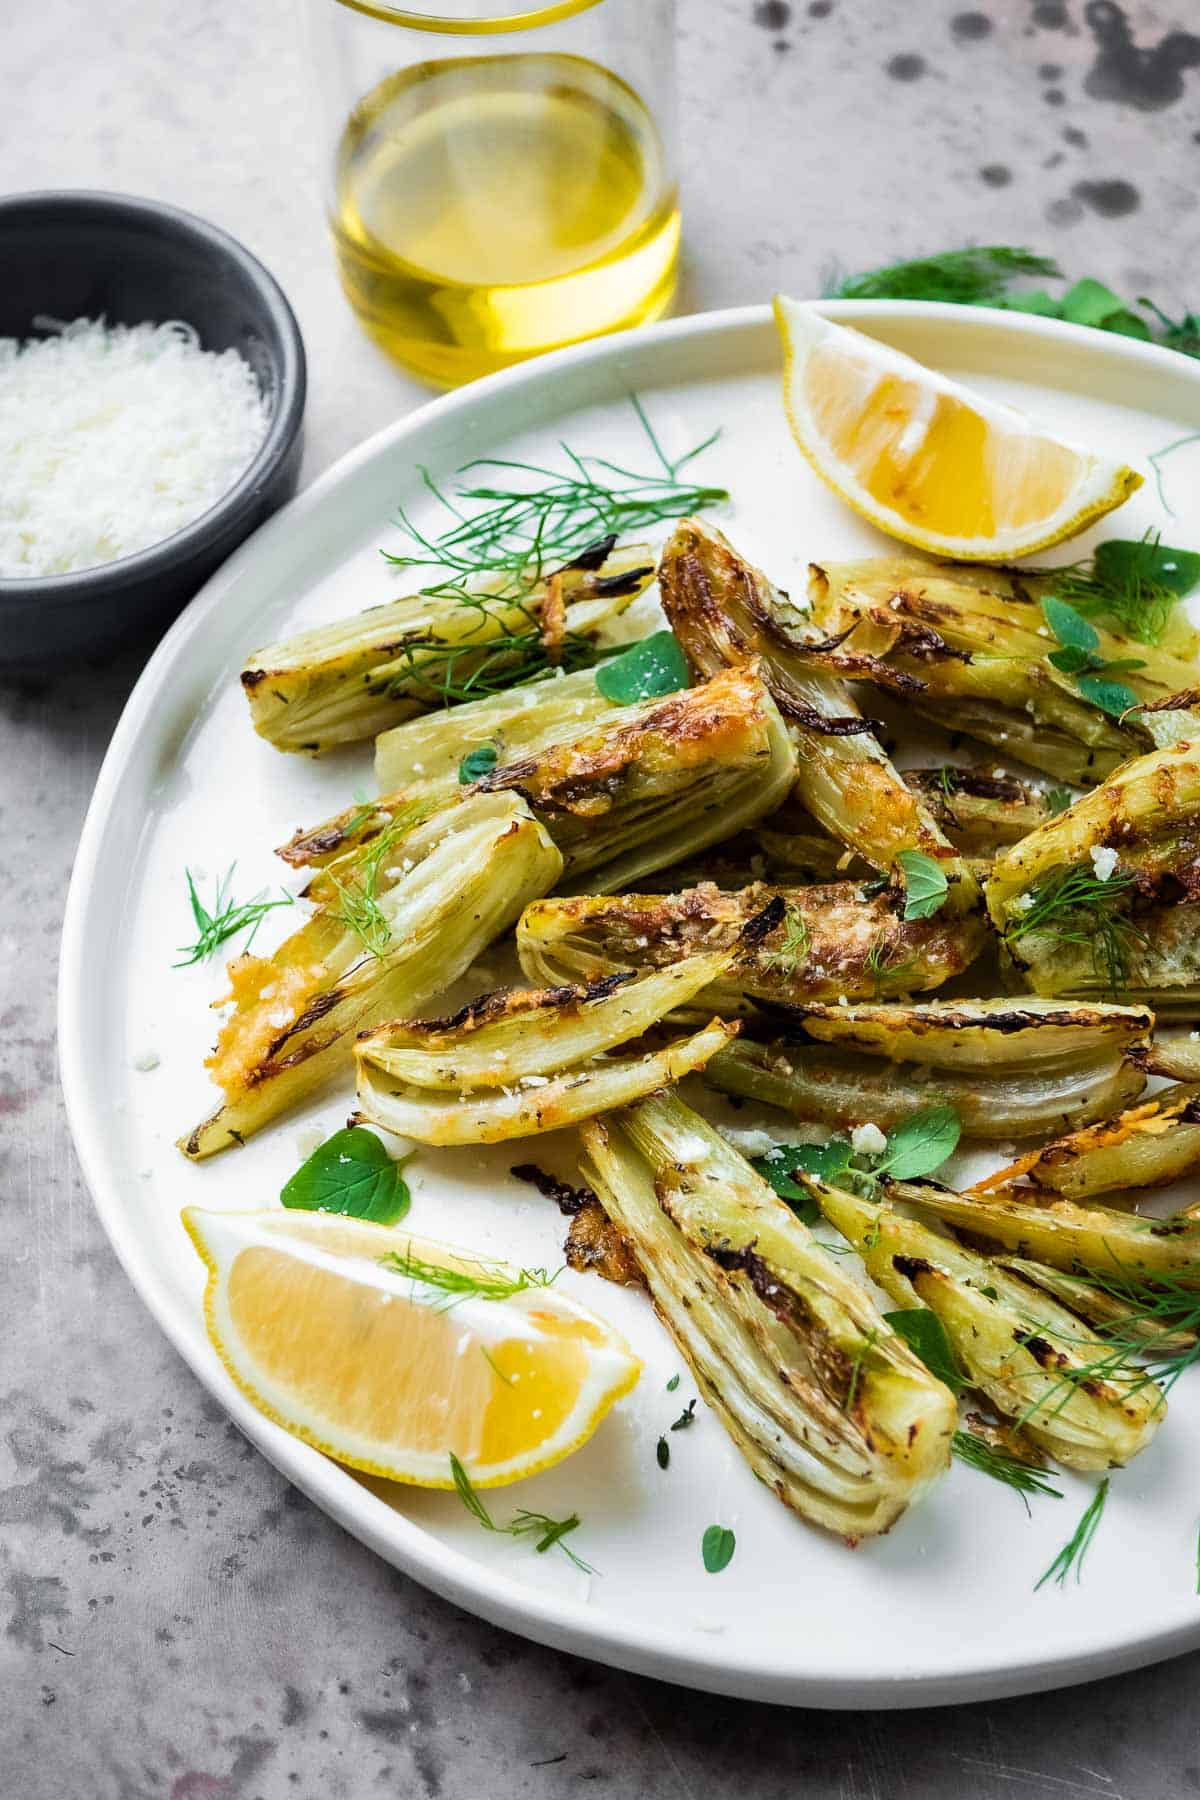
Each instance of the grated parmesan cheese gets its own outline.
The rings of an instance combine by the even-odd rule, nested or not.
[[[237,351],[204,352],[194,327],[180,321],[124,327],[81,318],[67,324],[40,319],[34,325],[53,326],[55,335],[25,342],[0,337],[0,578],[25,579],[86,569],[144,550],[193,522],[224,494],[253,459],[267,432],[268,412],[253,371]]]

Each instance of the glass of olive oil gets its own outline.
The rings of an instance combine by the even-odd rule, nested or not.
[[[360,0],[310,0],[314,58],[331,132],[331,226],[343,288],[366,330],[398,361],[435,385],[452,386],[556,347],[655,319],[668,307],[675,287],[680,228],[675,155],[674,0],[564,0],[518,13],[509,0],[435,0],[431,12]]]

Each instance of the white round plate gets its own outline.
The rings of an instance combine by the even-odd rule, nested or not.
[[[670,455],[722,430],[692,472],[734,490],[724,529],[783,585],[803,592],[807,559],[848,557],[885,546],[816,480],[793,447],[781,410],[777,338],[766,307],[684,319],[567,351],[441,398],[362,445],[259,531],[197,596],[150,661],[114,734],[83,833],[67,909],[61,969],[61,1061],[70,1119],[86,1178],[115,1250],[163,1330],[244,1432],[309,1497],[388,1560],[470,1611],[543,1642],[647,1674],[735,1695],[824,1707],[924,1705],[1030,1691],[1114,1672],[1200,1644],[1194,1558],[1200,1495],[1200,1387],[1181,1382],[1155,1445],[1114,1481],[1080,1584],[1033,1586],[1073,1529],[1093,1486],[1066,1475],[1063,1500],[1037,1499],[1029,1517],[1016,1494],[959,1465],[888,1538],[851,1550],[790,1515],[756,1482],[702,1403],[693,1430],[673,1434],[669,1471],[658,1470],[654,1445],[694,1390],[666,1391],[680,1360],[641,1296],[566,1272],[563,1285],[626,1332],[646,1361],[640,1386],[575,1457],[518,1489],[490,1496],[500,1518],[519,1506],[583,1517],[574,1541],[596,1574],[479,1528],[454,1497],[361,1480],[263,1419],[231,1385],[203,1333],[201,1267],[178,1221],[184,1204],[233,1209],[271,1205],[313,1139],[344,1122],[350,1087],[202,1167],[186,1164],[173,1139],[209,1111],[214,1097],[201,1064],[215,1034],[209,1003],[222,991],[219,965],[171,969],[192,934],[183,870],[204,871],[203,892],[235,861],[241,898],[279,881],[272,846],[344,805],[370,781],[370,748],[314,761],[280,755],[252,733],[236,675],[251,648],[404,591],[378,550],[399,540],[391,521],[398,502],[429,526],[437,517],[418,470],[446,479],[472,456],[560,459],[559,442],[645,468],[647,451],[627,396],[637,391]],[[1200,364],[1132,341],[1028,317],[932,305],[837,303],[828,311],[1037,416],[1061,433],[1147,468],[1149,454],[1200,428]],[[563,1227],[555,1208],[506,1173],[536,1145],[422,1154],[413,1166],[413,1228],[528,1265],[556,1265]],[[1197,546],[1195,451],[1184,447],[1160,465],[1172,518],[1151,480],[1096,537],[1161,528],[1167,541]],[[737,1553],[721,1575],[704,1572],[699,1540],[713,1521],[736,1529]],[[257,947],[283,935],[289,914],[268,917]]]

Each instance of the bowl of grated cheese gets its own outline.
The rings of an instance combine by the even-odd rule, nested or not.
[[[307,369],[299,327],[281,288],[261,263],[230,235],[192,215],[159,203],[104,192],[35,193],[0,200],[0,608],[0,666],[37,667],[96,653],[164,626],[228,555],[295,491],[299,473]]]

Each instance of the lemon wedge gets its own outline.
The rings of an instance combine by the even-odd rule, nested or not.
[[[395,1229],[327,1214],[275,1210],[224,1214],[188,1208],[182,1220],[209,1271],[204,1310],[210,1339],[236,1384],[267,1416],[339,1462],[394,1481],[428,1487],[452,1487],[451,1452],[478,1487],[513,1482],[559,1461],[589,1438],[613,1404],[635,1385],[641,1366],[619,1334],[534,1274],[475,1259],[471,1254]]]
[[[1060,542],[1119,505],[1142,483],[1137,471],[1048,434],[1016,410],[977,395],[893,348],[827,319],[810,306],[777,295],[774,307],[785,354],[784,400],[794,439],[818,475],[859,513],[895,539],[959,561],[1005,561]]]

